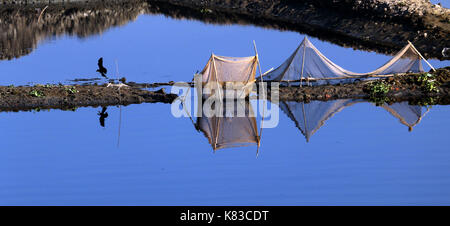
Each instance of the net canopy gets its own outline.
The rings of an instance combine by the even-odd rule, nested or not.
[[[229,103],[225,104],[222,102],[217,102],[212,106],[214,111],[217,108],[221,109],[223,113],[222,116],[215,115],[211,117],[207,117],[203,111],[202,117],[198,117],[196,121],[196,128],[203,133],[208,140],[214,150],[236,147],[255,145],[259,145],[259,139],[255,115],[252,107],[248,100],[239,99],[232,102],[233,107],[230,107]],[[238,109],[242,110],[238,115]]]
[[[212,54],[205,67],[201,72],[202,78],[202,83],[214,82],[215,84],[216,81],[220,83],[227,82],[241,82],[245,84],[250,82],[254,82],[255,78],[257,62],[257,56],[245,57],[233,57],[219,56]]]
[[[370,75],[386,75],[399,73],[418,72],[423,72],[423,69],[421,61],[422,58],[420,54],[410,42],[390,60],[379,68],[373,71],[365,73],[357,73],[346,70],[334,63],[326,57],[305,37],[300,45],[284,63],[274,70],[264,75],[264,80],[269,81],[299,81],[307,78],[314,80],[352,79],[357,78],[366,77]]]
[[[409,105],[408,102],[400,102],[398,103],[394,103],[390,105],[386,104],[383,104],[382,107],[390,113],[390,114],[399,119],[400,122],[408,127],[411,132],[413,128],[413,127],[417,125],[429,110],[424,111],[424,107],[416,105]]]
[[[339,112],[346,107],[354,104],[361,101],[346,99],[339,99],[341,100],[325,101],[312,101],[308,103],[291,101],[281,101],[280,106],[281,110],[292,120],[294,121],[296,126],[302,133],[305,137],[309,143],[310,138],[318,129],[324,125],[326,120],[330,118],[338,112]]]

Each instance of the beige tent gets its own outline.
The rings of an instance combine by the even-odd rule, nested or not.
[[[379,68],[373,71],[365,73],[357,73],[346,70],[334,63],[326,57],[305,37],[300,45],[284,63],[274,70],[264,75],[264,80],[269,81],[285,81],[289,82],[310,81],[316,81],[322,83],[326,81],[331,82],[339,82],[339,80],[362,78],[374,76],[388,75],[412,72],[424,72],[421,61],[422,59],[429,64],[410,42],[389,61]],[[434,68],[430,64],[430,68]]]
[[[216,102],[212,109],[221,108],[223,113],[222,117],[215,115],[211,117],[207,117],[203,111],[202,117],[198,117],[195,124],[196,129],[202,132],[208,140],[214,151],[220,149],[245,146],[256,145],[259,147],[260,135],[259,137],[255,116],[251,105],[248,100],[234,100],[234,109],[227,111],[226,104],[220,102]],[[243,109],[244,114],[240,116],[238,114],[238,108]]]
[[[258,55],[247,57],[233,57],[219,56],[212,54],[203,70],[200,73],[202,79],[203,91],[204,96],[208,96],[217,91],[219,95],[223,95],[224,89],[230,88],[234,91],[237,91],[237,98],[245,97],[249,94],[253,87],[252,86],[255,81],[256,69],[259,64]]]

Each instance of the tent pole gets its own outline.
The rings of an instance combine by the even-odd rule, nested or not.
[[[265,111],[264,107],[266,102],[266,98],[265,93],[266,93],[264,89],[264,83],[262,75],[262,70],[260,65],[258,52],[257,50],[256,43],[253,39],[254,48],[256,56],[256,59],[258,66],[261,79],[260,85],[263,93],[263,114],[261,120],[261,125],[258,142],[257,154],[258,156],[259,150],[259,149],[262,133],[264,119],[265,115]]]
[[[428,65],[433,71],[436,71],[434,67],[425,59],[422,55],[408,39],[408,42],[415,51]]]
[[[300,87],[302,87],[303,73],[304,69],[305,53],[306,49],[304,45],[303,47],[303,52],[302,63],[301,78],[300,83]],[[305,42],[306,38],[306,36],[304,40],[303,42]]]
[[[213,59],[214,70],[215,76],[217,87],[217,89],[219,93],[220,101],[222,102],[224,97],[223,97],[221,92],[220,89],[221,88],[218,81],[216,66],[215,61],[214,55],[213,53],[213,57],[212,61]]]

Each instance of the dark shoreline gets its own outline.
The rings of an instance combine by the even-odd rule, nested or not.
[[[273,29],[294,31],[309,35],[341,46],[387,54],[393,54],[404,46],[409,39],[425,57],[443,60],[450,58],[442,54],[443,47],[450,47],[450,14],[448,9],[437,9],[427,2],[414,8],[408,8],[397,3],[388,4],[381,0],[376,1],[310,0],[297,1],[293,0],[274,0],[270,1],[252,0],[241,1],[161,0],[118,0],[104,1],[94,0],[57,3],[61,1],[44,1],[34,0],[35,4],[22,4],[26,1],[14,1],[19,4],[3,4],[0,10],[0,15],[5,33],[0,38],[0,59],[10,59],[29,54],[36,47],[38,42],[52,36],[66,34],[84,37],[98,34],[110,28],[128,23],[142,14],[162,14],[177,19],[192,19],[215,24],[248,24]],[[40,16],[41,11],[46,5],[50,6]],[[447,10],[443,15],[439,14],[440,10]],[[412,0],[412,2],[420,2],[423,0]],[[11,26],[16,29],[10,31]],[[366,2],[376,2],[370,4]]]
[[[163,92],[155,92],[129,87],[122,87],[112,86],[108,88],[106,84],[100,85],[91,84],[93,85],[49,85],[19,86],[15,87],[11,86],[0,86],[0,111],[26,111],[38,109],[54,109],[71,110],[80,107],[91,107],[106,106],[125,105],[147,103],[171,103],[176,99],[177,95],[171,94],[167,94]]]

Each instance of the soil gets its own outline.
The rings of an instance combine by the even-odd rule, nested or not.
[[[111,86],[111,83],[100,85],[96,84],[76,85],[46,85],[24,86],[0,86],[0,111],[23,111],[41,109],[56,109],[71,110],[75,108],[91,106],[94,107],[116,105],[124,105],[146,103],[172,103],[178,96],[174,94],[169,94],[162,88],[156,91],[149,91],[142,88],[174,85],[173,82],[163,83],[143,83],[127,82],[125,86],[120,87],[116,84]],[[389,92],[379,98],[383,101],[390,103],[393,102],[408,101],[412,104],[426,105],[435,104],[450,105],[450,67],[437,69],[434,73],[438,92],[427,92],[417,79],[421,74],[398,75],[393,77],[382,79],[367,81],[359,81],[354,83],[333,85],[309,86],[297,87],[280,85],[279,96],[280,100],[287,100],[302,101],[344,99],[350,98],[357,99],[365,99],[372,100],[370,89],[371,83],[378,81],[382,81],[390,86]],[[269,99],[271,94],[268,88]]]
[[[417,79],[421,74],[413,74],[399,75],[383,79],[360,81],[354,83],[333,85],[309,86],[298,87],[280,86],[279,95],[280,100],[308,101],[313,100],[327,100],[353,98],[354,99],[367,99],[375,102],[379,100],[390,103],[395,102],[407,101],[413,104],[426,105],[435,104],[450,105],[450,67],[438,69],[436,72],[431,72],[435,77],[438,91],[428,92]],[[374,98],[370,90],[371,84],[377,81],[381,81],[390,86],[390,90],[385,94]],[[270,88],[269,93],[270,96]]]
[[[16,87],[8,86],[0,86],[0,111],[22,111],[38,109],[57,109],[70,110],[79,107],[83,107],[90,106],[95,107],[100,106],[123,105],[160,102],[161,103],[172,103],[177,96],[173,94],[169,94],[159,91],[154,92],[130,87],[108,87],[106,85],[76,85],[72,86],[62,85],[52,85],[20,86]]]

